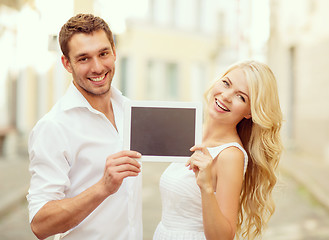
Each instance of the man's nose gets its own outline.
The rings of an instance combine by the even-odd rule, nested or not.
[[[101,73],[103,70],[103,66],[101,60],[100,60],[96,58],[96,60],[95,58],[92,62],[92,69],[91,67],[92,72],[99,73]]]

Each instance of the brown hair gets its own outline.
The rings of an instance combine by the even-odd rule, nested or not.
[[[80,33],[91,34],[96,31],[103,30],[106,34],[110,42],[113,50],[114,48],[114,42],[112,33],[107,23],[101,18],[95,16],[91,14],[78,14],[75,16],[70,18],[62,27],[59,34],[59,42],[63,55],[69,59],[69,50],[68,43],[74,34]]]

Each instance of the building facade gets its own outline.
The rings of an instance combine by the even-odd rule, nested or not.
[[[279,82],[280,96],[283,110],[285,114],[285,120],[284,133],[287,148],[292,147],[300,151],[304,151],[317,158],[329,160],[329,106],[328,102],[329,92],[329,83],[328,79],[329,71],[329,62],[327,59],[329,52],[329,29],[326,24],[329,20],[329,16],[327,12],[329,8],[329,2],[325,0],[292,0],[288,1],[280,0],[271,0],[271,23],[270,36],[268,46],[268,60],[277,76]]]

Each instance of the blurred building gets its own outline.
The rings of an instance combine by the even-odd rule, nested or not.
[[[286,147],[293,147],[300,151],[305,151],[311,154],[317,159],[329,158],[329,103],[328,99],[329,95],[329,83],[328,79],[329,71],[329,62],[327,58],[329,54],[329,29],[327,25],[329,18],[328,12],[329,6],[329,1],[325,0],[270,0],[271,18],[271,25],[269,42],[268,47],[268,58],[269,62],[277,76],[279,83],[280,95],[283,110],[285,114],[285,134],[288,145]]]
[[[254,58],[265,61],[269,34],[269,9],[268,0],[236,0],[232,1],[220,0],[115,0],[20,0],[14,1],[0,0],[0,45],[5,61],[1,64],[0,89],[0,148],[4,136],[8,136],[6,142],[12,141],[13,151],[20,150],[26,153],[27,137],[32,127],[54,104],[64,93],[72,78],[62,66],[60,59],[61,54],[58,44],[58,34],[62,25],[73,15],[80,12],[93,13],[102,17],[108,22],[115,35],[117,58],[117,66],[113,84],[119,88],[124,94],[132,99],[145,100],[202,101],[203,93],[211,81],[217,78],[228,65],[238,60],[249,58]]]
[[[1,86],[0,103],[1,116],[0,129],[1,136],[10,136],[10,128],[15,130],[15,141],[19,143],[17,147],[25,152],[28,134],[38,119],[44,115],[64,93],[70,81],[70,77],[61,65],[57,35],[63,23],[74,14],[81,12],[93,13],[102,17],[110,23],[121,15],[111,10],[113,5],[122,8],[123,14],[131,8],[130,4],[136,4],[135,13],[143,3],[144,9],[143,13],[128,20],[124,19],[125,29],[120,32],[114,27],[117,55],[117,70],[113,84],[118,86],[125,95],[134,99],[152,100],[176,100],[184,101],[201,100],[203,92],[208,82],[212,79],[218,52],[223,41],[218,41],[218,11],[217,0],[144,0],[136,1],[72,0],[37,0],[5,1],[1,0],[0,4],[1,48],[6,60],[1,66],[2,73],[0,81]]]
[[[269,9],[252,9],[256,5],[266,6],[266,1],[248,0],[244,1],[192,0],[149,0],[146,9],[146,13],[138,18],[127,18],[125,31],[116,37],[119,61],[117,75],[119,88],[128,96],[133,99],[159,100],[202,101],[204,92],[210,81],[218,78],[222,70],[236,60],[258,55],[264,60],[264,50],[268,36],[268,28],[265,21],[256,18]],[[256,26],[258,30],[256,47],[250,43]],[[101,10],[100,15],[107,16]]]
[[[119,61],[117,76],[119,80],[119,88],[130,98],[142,100],[170,100],[181,101],[202,100],[202,96],[206,86],[209,81],[213,76],[214,67],[216,55],[216,48],[220,47],[216,41],[216,24],[210,24],[216,19],[217,13],[212,0],[189,0],[177,1],[153,0],[149,2],[148,11],[144,18],[134,19],[127,19],[126,31],[117,36],[117,45]]]
[[[79,1],[80,3],[73,1],[60,0],[56,1],[44,0],[0,0],[0,45],[2,56],[0,82],[0,109],[1,113],[0,124],[0,155],[19,152],[26,153],[27,145],[27,138],[30,131],[38,119],[46,113],[63,94],[69,82],[67,78],[68,75],[61,66],[57,35],[62,24],[72,15],[75,10],[79,11],[79,6],[85,7],[90,7],[90,1]]]

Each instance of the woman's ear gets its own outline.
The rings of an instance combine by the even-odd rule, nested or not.
[[[72,69],[69,59],[63,55],[62,54],[61,60],[64,67],[69,73],[72,73]]]
[[[245,116],[243,116],[247,119],[250,119],[252,116],[250,112],[249,114],[248,114]]]

